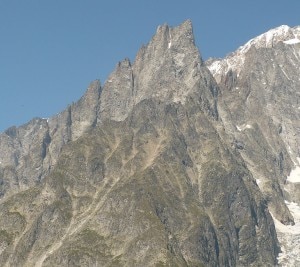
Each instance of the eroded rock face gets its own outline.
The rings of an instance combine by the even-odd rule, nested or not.
[[[10,225],[10,220],[18,220],[20,227],[13,240],[3,251],[9,266],[63,266],[68,264],[93,266],[97,264],[125,266],[182,265],[226,266],[260,264],[264,262],[274,264],[278,249],[274,226],[265,202],[252,176],[237,153],[221,140],[210,117],[204,114],[200,108],[199,96],[194,95],[184,104],[163,104],[155,100],[145,100],[135,106],[127,119],[122,122],[107,121],[100,124],[94,129],[65,147],[54,169],[43,181],[39,187],[33,188],[8,199],[1,206],[1,218],[5,218],[3,225]],[[10,236],[15,229],[4,227],[5,233]],[[7,251],[14,251],[8,257]]]
[[[298,164],[300,135],[300,111],[299,107],[300,99],[300,82],[299,78],[300,60],[300,27],[290,28],[286,26],[281,26],[253,39],[226,58],[219,60],[210,60],[206,63],[221,87],[221,97],[219,97],[219,111],[222,115],[227,132],[232,134],[235,138],[245,144],[245,148],[241,153],[253,175],[258,179],[260,188],[268,201],[273,214],[283,223],[292,223],[293,219],[284,202],[284,195],[288,194],[288,200],[298,201],[296,186],[286,185],[290,188],[294,188],[287,193],[285,190],[287,177],[296,164]]]
[[[157,32],[147,46],[143,46],[138,53],[133,64],[127,59],[119,63],[115,71],[110,75],[103,88],[101,98],[100,111],[98,115],[99,120],[103,120],[108,118],[117,121],[123,121],[128,115],[134,106],[145,99],[156,98],[166,103],[184,103],[188,95],[192,92],[197,91],[202,94],[210,94],[204,96],[204,101],[211,101],[205,105],[210,108],[209,112],[217,112],[214,104],[218,89],[209,72],[203,64],[199,51],[195,45],[191,22],[187,21],[175,28],[171,28],[166,25],[158,27]],[[215,90],[213,99],[210,92],[198,90],[200,86],[208,87],[212,90]]]
[[[298,154],[294,146],[300,141],[295,135],[299,118],[290,106],[298,103],[298,82],[294,81],[297,75],[297,44],[283,43],[278,35],[270,48],[267,41],[261,37],[264,47],[248,45],[244,50],[241,69],[212,68],[216,61],[203,62],[194,42],[191,22],[187,21],[178,27],[160,26],[151,41],[139,51],[133,64],[127,58],[119,63],[102,88],[98,81],[91,84],[86,93],[80,100],[49,120],[35,119],[23,127],[9,129],[0,136],[0,193],[0,265],[13,266],[261,266],[275,266],[280,249],[269,208],[277,219],[285,223],[293,223],[293,218],[285,204],[285,178],[289,173]],[[292,91],[296,97],[292,101],[285,95]],[[237,53],[232,55],[232,62],[239,61]],[[290,190],[290,198],[295,194]],[[221,66],[228,64],[220,61]]]
[[[37,118],[18,128],[14,127],[10,128],[0,135],[0,199],[6,195],[27,189],[39,183],[50,172],[52,167],[56,164],[57,159],[64,145],[73,140],[75,140],[86,131],[96,125],[97,121],[97,113],[99,105],[99,98],[101,89],[99,81],[91,83],[86,93],[77,103],[70,105],[67,109],[53,117],[48,119],[43,119]]]

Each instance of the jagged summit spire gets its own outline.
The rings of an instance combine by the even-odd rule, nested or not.
[[[187,20],[175,27],[172,27],[165,23],[165,24],[158,26],[156,33],[153,37],[149,44],[150,45],[154,43],[161,46],[161,44],[164,49],[170,49],[173,45],[177,46],[178,45],[182,46],[186,45],[190,45],[195,46],[193,30],[193,28],[191,20]]]
[[[134,105],[145,99],[154,98],[158,98],[162,101],[169,102],[185,102],[186,96],[197,89],[200,77],[208,75],[206,69],[201,69],[202,65],[202,60],[198,49],[195,44],[192,24],[190,20],[188,20],[175,27],[171,27],[166,24],[161,25],[157,28],[156,32],[148,44],[143,46],[138,53],[132,65],[126,60],[118,64],[115,70],[109,77],[105,84],[101,95],[100,120],[107,118],[119,121],[125,119]]]

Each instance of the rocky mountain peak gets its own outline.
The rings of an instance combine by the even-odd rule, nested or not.
[[[12,127],[0,136],[0,265],[7,266],[244,266],[277,266],[280,249],[277,236],[282,240],[277,225],[292,232],[300,223],[298,211],[299,195],[299,166],[291,173],[299,154],[300,104],[298,28],[280,27],[256,38],[224,59],[203,62],[194,41],[193,28],[189,20],[176,27],[160,25],[149,43],[141,48],[133,62],[128,59],[120,61],[102,88],[98,80],[91,83],[83,97],[50,119],[35,119],[20,127]],[[291,235],[281,246],[298,255],[298,238]]]
[[[195,44],[191,20],[188,20],[176,27],[171,27],[166,24],[158,27],[156,32],[149,43],[141,48],[132,65],[127,58],[118,64],[115,70],[108,78],[104,86],[101,96],[100,112],[98,116],[100,121],[109,118],[118,121],[124,120],[132,109],[133,106],[145,99],[156,98],[166,102],[184,102],[187,95],[193,91],[197,90],[202,76],[208,76],[208,70],[203,66],[201,57],[198,49]],[[212,80],[208,77],[207,80]]]
[[[185,22],[176,27],[171,27],[166,24],[158,26],[156,33],[152,39],[150,43],[157,45],[161,45],[162,48],[166,49],[170,49],[172,45],[184,47],[183,46],[190,44],[194,45],[194,38],[192,22],[190,20],[186,20]]]

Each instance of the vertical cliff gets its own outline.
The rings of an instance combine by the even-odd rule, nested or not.
[[[191,22],[187,21],[176,27],[160,26],[149,43],[141,48],[133,62],[127,59],[120,62],[101,88],[99,81],[92,82],[82,98],[54,117],[47,119],[35,119],[20,128],[12,127],[0,135],[0,265],[9,266],[275,266],[280,249],[272,216],[285,224],[293,224],[294,219],[284,200],[297,201],[297,183],[291,183],[287,178],[299,154],[298,124],[299,70],[298,66],[299,44],[289,41],[298,31],[281,28],[280,34],[276,30],[271,43],[270,34],[251,41],[226,59],[204,62],[195,44]]]

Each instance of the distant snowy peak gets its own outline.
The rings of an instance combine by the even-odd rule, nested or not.
[[[291,40],[296,40],[300,41],[300,26],[294,28],[290,28],[290,27],[286,25],[283,25],[276,28],[272,29],[265,33],[260,35],[257,37],[252,39],[238,49],[241,52],[247,52],[253,45],[257,48],[265,47],[268,48],[272,47],[276,44],[281,41],[285,43],[290,44],[294,43],[295,42],[290,43]]]
[[[244,63],[245,58],[245,54],[249,51],[251,47],[260,48],[271,48],[277,44],[277,43],[282,42],[287,45],[292,45],[300,43],[300,26],[292,28],[286,25],[282,25],[258,36],[252,39],[242,46],[237,49],[236,52],[230,54],[230,55],[223,59],[208,60],[207,65],[211,72],[218,82],[222,73],[225,74],[231,69],[232,70],[239,74],[241,67]]]

